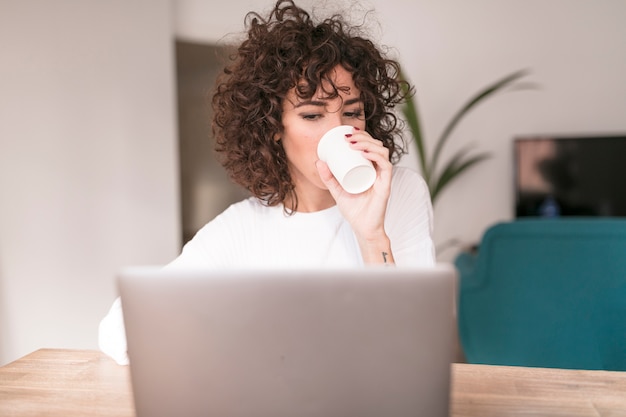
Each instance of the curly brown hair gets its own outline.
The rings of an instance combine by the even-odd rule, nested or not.
[[[355,86],[360,90],[366,117],[366,130],[388,148],[391,162],[395,164],[405,152],[404,143],[401,139],[399,122],[392,110],[412,89],[400,76],[399,65],[396,61],[386,58],[373,42],[357,33],[360,27],[348,25],[340,15],[334,15],[318,23],[314,23],[309,13],[295,5],[293,0],[279,0],[266,19],[252,11],[246,17],[247,38],[241,44],[218,80],[212,101],[214,113],[212,127],[219,159],[233,181],[270,206],[278,205],[287,199],[294,203],[290,210],[296,211],[297,200],[286,157],[281,141],[274,140],[284,131],[281,121],[282,103],[289,91],[297,87],[296,92],[302,99],[310,99],[323,81],[330,83],[332,91],[324,91],[332,98],[340,95],[329,74],[338,64],[352,74]]]

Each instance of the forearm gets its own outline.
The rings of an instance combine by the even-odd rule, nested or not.
[[[363,261],[366,265],[394,265],[395,262],[391,248],[390,240],[387,235],[384,233],[378,237],[366,238],[357,238],[362,255]]]

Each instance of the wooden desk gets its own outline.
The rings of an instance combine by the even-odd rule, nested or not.
[[[605,417],[626,416],[626,372],[583,371],[479,365],[454,364],[451,400],[452,417],[531,416],[564,416],[571,417],[584,416]],[[128,367],[118,365],[98,351],[42,349],[0,368],[0,416],[51,416],[55,417],[88,416],[134,416]]]

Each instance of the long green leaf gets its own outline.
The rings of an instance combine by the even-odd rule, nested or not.
[[[484,152],[465,159],[465,152],[459,152],[447,163],[441,174],[434,183],[431,190],[431,200],[433,204],[441,192],[455,179],[463,172],[482,161],[491,157],[491,153]]]
[[[467,102],[454,116],[447,125],[442,134],[436,143],[431,162],[431,169],[434,170],[438,162],[441,152],[451,133],[455,127],[464,116],[467,113],[474,107],[485,99],[522,77],[528,74],[528,70],[524,69],[512,73],[499,80],[480,91]]]
[[[448,161],[444,167],[439,175],[433,178],[433,184],[432,182],[433,189],[439,189],[452,179],[456,173],[457,167],[463,164],[464,160],[468,158],[468,154],[472,151],[472,146],[466,146],[466,147],[457,151]]]

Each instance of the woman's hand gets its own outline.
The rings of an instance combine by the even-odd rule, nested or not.
[[[389,152],[379,140],[373,138],[366,132],[355,129],[354,133],[346,138],[352,148],[361,151],[364,157],[372,162],[376,170],[376,180],[371,188],[361,194],[352,194],[345,191],[332,174],[326,163],[320,160],[316,162],[319,175],[333,197],[345,219],[349,222],[356,235],[365,263],[393,263],[389,240],[384,228],[384,220],[391,187],[392,165],[389,160]]]

